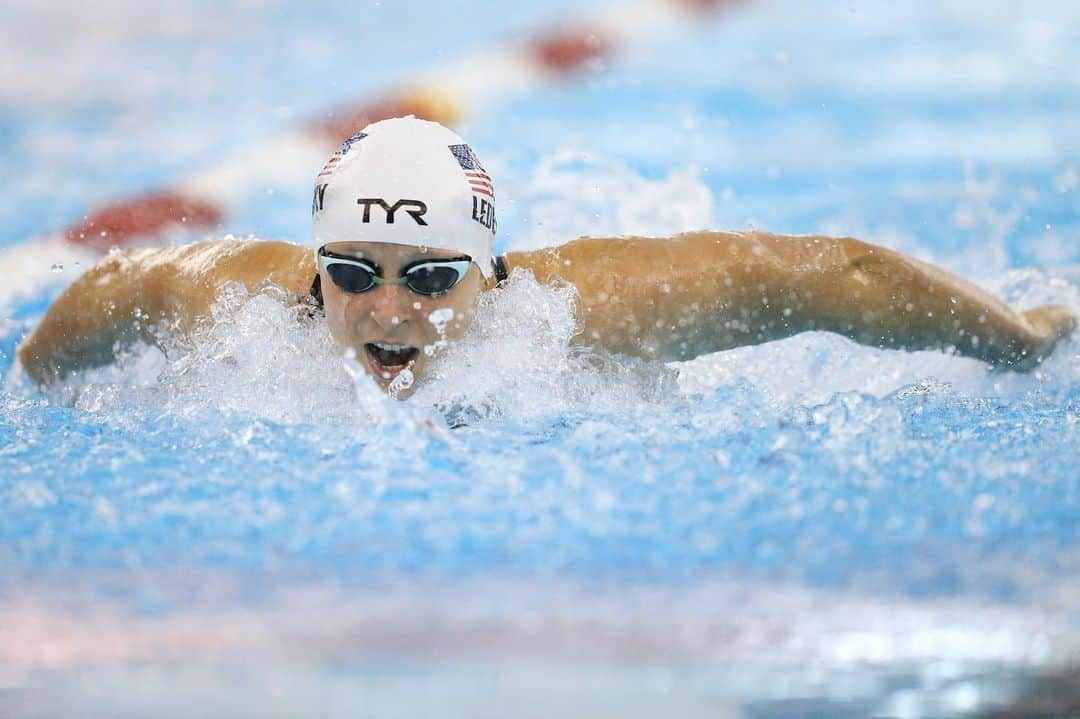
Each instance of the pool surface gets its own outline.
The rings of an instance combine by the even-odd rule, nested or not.
[[[1016,375],[946,354],[879,351],[819,332],[668,366],[572,349],[573,297],[522,274],[484,300],[475,327],[409,403],[394,403],[349,373],[323,326],[282,305],[275,291],[225,293],[216,308],[221,323],[159,349],[142,347],[42,395],[11,365],[15,347],[78,267],[55,267],[55,280],[0,310],[0,714],[16,716],[189,716],[192,705],[221,716],[823,716],[965,716],[1011,701],[1033,676],[1080,662],[1080,339],[1071,338],[1035,372]],[[1069,0],[815,3],[775,0],[735,4],[683,31],[661,32],[578,76],[494,104],[456,127],[484,160],[499,189],[499,250],[543,247],[587,234],[665,234],[705,228],[853,235],[926,259],[979,282],[1019,307],[1080,299],[1080,6]],[[152,12],[136,1],[14,5],[0,30],[0,181],[0,248],[69,225],[103,201],[167,183],[323,111],[502,38],[520,37],[592,8],[553,0],[511,10],[494,3],[357,4],[316,11],[287,3],[197,2]],[[245,200],[222,233],[308,241],[310,186],[269,186]]]

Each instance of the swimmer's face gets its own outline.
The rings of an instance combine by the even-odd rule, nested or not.
[[[477,266],[470,262],[464,276],[444,294],[432,296],[417,293],[404,284],[382,284],[362,292],[351,292],[340,288],[320,265],[320,272],[325,311],[331,333],[341,349],[355,349],[357,360],[382,388],[400,399],[410,396],[416,386],[398,379],[407,368],[417,380],[445,344],[462,336],[472,319],[476,299],[484,284],[484,278]],[[418,263],[460,258],[460,252],[381,243],[342,242],[327,245],[324,250],[336,256],[353,258],[375,266],[381,278],[391,280],[402,277],[402,270]]]

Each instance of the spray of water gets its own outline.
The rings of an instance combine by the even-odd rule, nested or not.
[[[541,158],[527,177],[515,180],[522,188],[519,211],[524,210],[524,225],[514,236],[514,249],[531,249],[559,244],[584,234],[595,236],[630,234],[659,236],[714,226],[712,193],[702,180],[698,167],[690,166],[671,172],[666,178],[654,179],[646,178],[615,159],[600,157],[575,149],[567,148]]]
[[[338,422],[356,417],[358,405],[348,373],[323,321],[309,317],[309,308],[295,303],[282,289],[268,285],[251,294],[240,283],[224,286],[206,321],[187,334],[163,333],[155,346],[140,345],[120,353],[116,364],[77,373],[50,391],[50,399],[91,412],[148,412],[195,419],[208,413],[251,416],[283,424],[321,420]],[[361,401],[360,406],[370,412],[372,406]]]
[[[208,319],[188,334],[162,333],[155,346],[141,345],[121,352],[115,364],[78,372],[48,392],[52,401],[102,415],[150,413],[194,420],[216,414],[244,416],[284,424],[367,426],[409,421],[428,425],[433,417],[447,417],[451,423],[506,413],[523,416],[578,411],[623,411],[661,396],[675,375],[661,365],[621,360],[576,346],[575,295],[571,286],[541,286],[529,274],[518,272],[499,290],[481,296],[473,324],[460,342],[439,341],[427,350],[436,357],[426,377],[416,377],[409,369],[396,376],[385,395],[368,376],[352,350],[341,355],[322,320],[279,288],[269,284],[252,293],[237,283],[224,287]],[[436,311],[430,318],[443,335],[453,315],[448,311]],[[393,402],[393,398],[416,383],[418,392],[407,402]]]
[[[579,328],[575,316],[576,291],[569,285],[541,285],[526,271],[516,270],[500,288],[480,296],[473,323],[462,340],[444,348],[419,384],[414,399],[437,407],[454,422],[497,414],[525,417],[566,412],[622,412],[636,409],[643,403],[658,401],[670,393],[675,375],[662,365],[613,357],[576,344]]]

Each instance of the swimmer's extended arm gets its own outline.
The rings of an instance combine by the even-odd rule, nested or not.
[[[1000,366],[1027,369],[1051,351],[1056,342],[1077,325],[1066,307],[1054,305],[1019,312],[979,287],[935,267],[884,248],[853,239],[810,236],[787,237],[755,232],[692,232],[669,238],[583,238],[556,248],[508,255],[508,265],[530,268],[541,282],[560,276],[578,287],[583,325],[581,340],[616,352],[668,360],[682,360],[715,351],[782,338],[808,330],[829,330],[871,346],[910,349],[950,349]]]
[[[22,344],[17,352],[24,370],[37,383],[43,386],[73,371],[111,362],[117,349],[140,339],[155,342],[155,329],[189,330],[210,308],[222,286],[231,281],[243,282],[251,291],[267,280],[298,293],[305,292],[315,271],[310,249],[282,242],[238,241],[234,242],[203,242],[179,247],[115,251],[80,277],[57,298],[33,333]]]

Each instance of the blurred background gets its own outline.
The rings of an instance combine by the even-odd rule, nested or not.
[[[1075,201],[1077,143],[1075,58],[1077,19],[1070,3],[1042,2],[1015,12],[1008,3],[905,4],[903,9],[863,2],[824,6],[750,2],[722,3],[699,19],[635,39],[573,75],[466,112],[457,127],[502,170],[504,243],[514,246],[537,235],[527,211],[515,211],[528,197],[528,178],[540,158],[568,148],[597,162],[621,162],[649,180],[692,167],[712,195],[712,206],[688,221],[726,227],[757,225],[784,232],[840,231],[877,237],[898,233],[893,243],[950,257],[970,245],[1003,244],[991,270],[1076,262]],[[336,108],[398,88],[417,77],[499,43],[522,44],[544,32],[604,16],[603,8],[569,3],[524,3],[513,9],[468,2],[448,8],[366,3],[311,11],[289,3],[107,3],[94,9],[13,3],[4,22],[3,169],[9,190],[2,206],[5,245],[73,223],[103,201],[176,181],[235,150],[257,150],[273,134],[322,117]],[[302,240],[309,234],[306,181],[296,187],[263,187],[273,200],[250,199],[250,216],[231,217],[225,231]],[[562,241],[593,228],[560,226],[543,240]],[[597,229],[614,230],[612,213],[601,213]]]
[[[0,713],[10,716],[598,716],[975,716],[1072,689],[1079,648],[1076,521],[1080,507],[1080,349],[1074,340],[1031,376],[997,372],[949,355],[880,352],[817,334],[659,369],[617,363],[587,370],[565,346],[566,298],[527,283],[502,302],[499,340],[475,338],[466,380],[427,394],[432,410],[380,406],[358,420],[348,379],[317,338],[256,297],[240,301],[238,319],[179,359],[146,351],[44,396],[28,385],[11,360],[18,342],[94,253],[71,256],[40,240],[78,224],[103,204],[177,185],[232,156],[251,166],[220,222],[167,240],[230,235],[308,242],[311,183],[324,158],[285,163],[267,143],[434,77],[460,106],[452,126],[475,148],[498,186],[499,250],[544,247],[587,234],[665,234],[705,228],[853,235],[941,264],[1024,306],[1055,300],[1080,309],[1080,5],[1070,0],[875,1],[412,3],[108,2],[6,3],[0,36],[0,266],[12,290],[0,293],[0,527]],[[676,21],[640,28],[570,70],[528,74],[483,55],[562,32],[599,38],[643,7],[667,8]],[[470,419],[464,430],[428,432],[448,417]]]

